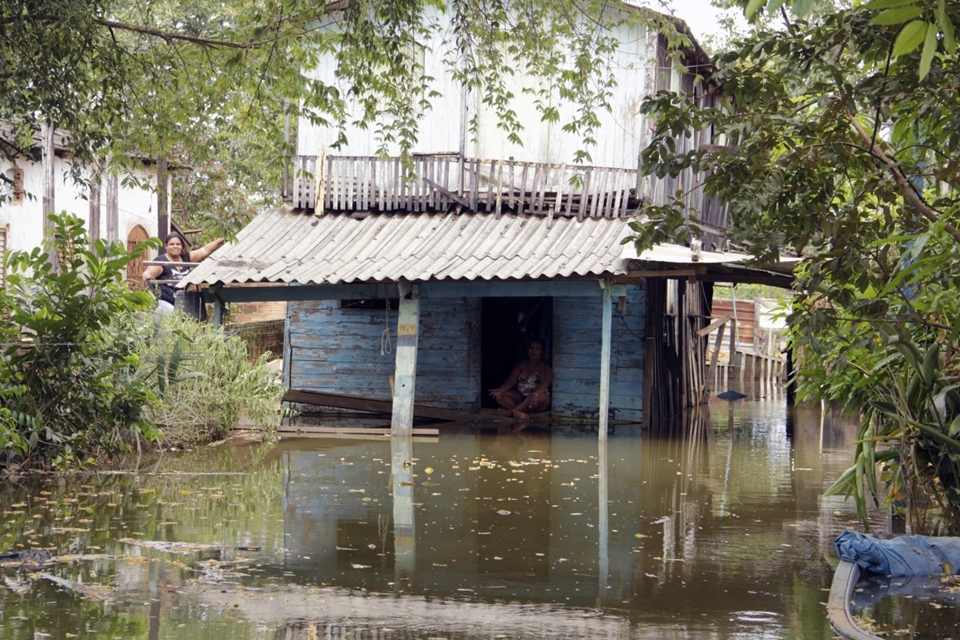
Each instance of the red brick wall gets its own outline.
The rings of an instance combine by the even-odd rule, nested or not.
[[[231,303],[229,309],[229,320],[230,324],[245,324],[253,322],[258,322],[284,319],[286,315],[286,302],[282,301],[278,302],[261,302]]]

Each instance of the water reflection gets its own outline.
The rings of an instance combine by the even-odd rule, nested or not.
[[[290,439],[273,446],[199,451],[160,462],[165,475],[96,476],[41,482],[26,488],[4,488],[2,548],[45,546],[58,553],[109,554],[109,559],[83,559],[48,570],[66,579],[110,586],[109,606],[8,567],[0,587],[0,636],[17,638],[34,631],[56,634],[89,617],[84,611],[103,610],[102,634],[127,624],[124,637],[307,637],[317,633],[383,637],[644,637],[831,638],[823,607],[832,570],[826,560],[833,537],[845,527],[856,526],[853,506],[821,493],[850,461],[855,426],[841,420],[821,420],[817,408],[797,410],[791,438],[783,402],[716,403],[679,436],[644,434],[619,426],[605,443],[588,429],[555,427],[553,431],[447,432],[431,441],[409,439],[373,440]],[[182,541],[219,545],[185,554],[142,545],[142,541]],[[58,604],[54,615],[39,614],[51,599]]]

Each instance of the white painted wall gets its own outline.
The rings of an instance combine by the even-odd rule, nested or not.
[[[41,245],[43,240],[43,218],[42,205],[43,183],[43,168],[39,162],[18,159],[17,166],[24,171],[23,181],[25,194],[21,204],[13,204],[7,201],[0,201],[0,226],[8,229],[8,248],[15,250],[28,250]],[[149,188],[142,188],[132,185],[124,186],[122,176],[118,192],[118,238],[125,241],[130,232],[139,224],[153,237],[157,232],[156,197],[155,193],[156,175],[148,166],[137,172],[138,180],[147,182]],[[75,183],[69,172],[71,160],[55,156],[55,211],[59,213],[65,210],[77,216],[86,222],[89,231],[89,205],[86,187]],[[100,237],[107,238],[106,189],[101,187]],[[0,158],[0,172],[5,172],[12,167],[12,161]]]
[[[461,142],[461,115],[466,108],[468,119],[476,114],[481,126],[475,143],[467,133],[465,154],[469,157],[572,164],[576,151],[582,147],[581,136],[562,131],[562,126],[570,120],[574,109],[571,105],[561,106],[561,117],[558,123],[543,123],[531,97],[521,89],[535,81],[518,71],[510,87],[515,96],[512,106],[524,127],[522,147],[509,142],[506,133],[498,128],[496,114],[484,104],[477,92],[464,97],[460,84],[454,81],[445,60],[450,34],[449,15],[436,15],[437,20],[448,27],[437,31],[425,45],[426,74],[435,78],[432,88],[441,96],[432,100],[432,109],[421,118],[419,139],[414,152],[421,153],[459,152]],[[644,124],[639,112],[640,102],[648,90],[649,62],[647,34],[643,28],[623,26],[620,33],[621,48],[612,62],[618,71],[618,86],[612,99],[610,112],[600,112],[602,126],[597,145],[589,150],[593,157],[592,165],[636,169]],[[349,144],[337,150],[329,149],[338,136],[335,126],[315,126],[302,119],[298,128],[298,154],[312,156],[324,149],[336,155],[374,155],[378,146],[373,125],[366,129],[351,124],[345,129]],[[304,73],[340,88],[342,95],[347,95],[350,88],[335,78],[335,64],[332,55],[322,57],[317,69]],[[390,149],[391,155],[399,155],[399,148]]]

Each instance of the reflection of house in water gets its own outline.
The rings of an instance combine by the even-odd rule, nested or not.
[[[844,422],[825,423],[822,434],[807,414],[796,438],[787,438],[783,402],[769,406],[722,405],[713,418],[714,433],[702,423],[681,438],[618,437],[599,445],[592,437],[446,434],[434,443],[416,443],[410,451],[387,442],[339,445],[285,453],[288,481],[285,493],[286,569],[297,582],[399,596],[416,611],[431,598],[476,606],[478,612],[493,602],[524,608],[562,603],[567,608],[644,611],[643,624],[667,624],[678,608],[677,597],[706,611],[719,599],[738,597],[716,593],[718,581],[757,591],[751,608],[775,611],[783,594],[761,585],[781,585],[784,573],[797,575],[802,584],[817,585],[824,567],[807,559],[822,554],[844,520],[853,518],[853,507],[821,501],[822,488],[833,479],[826,472],[820,450],[855,436],[857,425]],[[390,479],[391,468],[410,472]],[[401,500],[391,501],[391,485]],[[812,586],[814,605],[821,592]]]

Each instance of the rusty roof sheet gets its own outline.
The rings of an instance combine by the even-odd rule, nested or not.
[[[256,283],[343,284],[373,282],[451,280],[506,280],[626,274],[627,261],[621,256],[621,239],[631,233],[626,220],[602,218],[577,219],[485,214],[372,214],[360,219],[347,214],[313,215],[284,206],[261,214],[238,235],[236,241],[223,247],[193,270],[182,284],[231,284]]]

